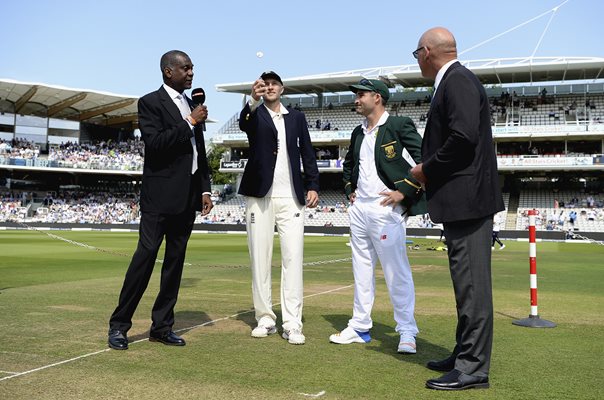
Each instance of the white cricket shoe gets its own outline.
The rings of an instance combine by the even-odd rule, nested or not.
[[[257,327],[252,330],[251,335],[252,337],[257,338],[264,338],[268,336],[277,332],[277,330],[275,326],[266,326],[258,325]]]
[[[413,336],[405,335],[401,335],[398,347],[397,352],[403,354],[415,354],[417,353],[416,346],[416,342],[414,337]]]
[[[350,327],[347,327],[342,331],[338,333],[330,335],[330,342],[338,344],[364,343],[368,343],[371,341],[370,332],[361,332],[357,331]]]
[[[285,339],[291,344],[297,345],[301,345],[305,344],[305,337],[300,328],[294,328],[292,329],[284,329],[282,336]]]

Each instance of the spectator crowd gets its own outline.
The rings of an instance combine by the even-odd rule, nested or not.
[[[107,141],[102,141],[90,144],[81,144],[68,142],[57,146],[51,146],[49,152],[48,160],[57,162],[61,165],[79,168],[102,169],[135,170],[141,170],[143,165],[144,142],[138,139],[121,142]]]
[[[17,158],[30,159],[34,159],[38,157],[40,153],[40,147],[33,142],[23,139],[15,138],[17,139],[7,140],[0,139],[0,156]]]
[[[120,142],[109,140],[82,144],[74,142],[61,143],[60,145],[48,145],[48,155],[43,155],[40,150],[40,146],[31,141],[23,139],[14,139],[9,141],[0,139],[0,161],[5,163],[9,159],[34,160],[46,159],[51,166],[86,169],[133,170],[143,170],[144,142],[139,139],[132,139]]]

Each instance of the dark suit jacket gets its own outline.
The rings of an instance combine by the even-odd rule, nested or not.
[[[163,87],[140,98],[138,103],[139,123],[142,139],[145,144],[145,154],[140,204],[141,211],[165,214],[178,214],[186,211],[188,207],[198,211],[202,210],[202,192],[210,192],[210,180],[202,128],[198,126],[194,128],[198,154],[198,169],[192,178],[191,174],[193,149],[190,141],[193,133],[189,125],[182,117],[178,108]]]
[[[480,218],[493,214],[504,209],[498,177],[497,165],[492,136],[489,103],[485,90],[474,74],[458,62],[449,67],[438,87],[432,101],[422,145],[423,171],[427,178],[426,191],[430,217],[435,222],[450,222]]]
[[[412,120],[406,117],[389,116],[385,124],[380,126],[377,134],[374,154],[378,176],[389,189],[401,191],[405,196],[402,202],[409,215],[417,215],[426,213],[425,197],[420,185],[409,173],[411,166],[402,156],[403,148],[407,150],[416,163],[420,163],[422,138],[418,133]],[[360,149],[365,136],[361,124],[353,130],[351,137],[351,144],[343,165],[343,177],[347,197],[356,190],[358,181]]]
[[[247,103],[240,114],[239,123],[239,128],[247,134],[249,145],[249,156],[240,185],[238,193],[243,195],[255,197],[263,197],[267,194],[273,183],[278,147],[277,138],[277,130],[268,111],[265,106],[261,104],[252,112]],[[301,205],[305,205],[304,190],[310,190],[319,191],[319,174],[314,150],[312,146],[306,119],[303,113],[297,110],[288,108],[289,114],[283,114],[286,133],[286,148],[288,153],[296,198]],[[304,171],[304,177],[300,168],[300,160],[301,158]]]

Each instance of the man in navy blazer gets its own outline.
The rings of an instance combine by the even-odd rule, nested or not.
[[[281,299],[283,338],[292,344],[305,344],[305,337],[302,332],[303,282],[302,264],[305,206],[314,207],[318,204],[319,174],[305,116],[302,112],[282,106],[280,99],[284,89],[282,80],[274,71],[264,72],[253,84],[251,98],[240,113],[239,128],[247,134],[249,145],[249,156],[239,188],[238,193],[246,196],[246,220],[252,275],[252,291],[257,325],[252,331],[252,337],[262,338],[276,332],[276,316],[272,309],[271,288],[271,271],[274,229],[276,224],[280,238],[282,259]],[[301,162],[304,170],[302,175]]]
[[[166,243],[161,274],[160,290],[152,310],[152,325],[150,329],[150,341],[156,341],[169,345],[184,346],[186,342],[172,331],[174,320],[174,309],[177,299],[188,240],[192,231],[196,211],[201,211],[202,215],[208,214],[213,207],[210,195],[210,176],[206,156],[202,125],[197,123],[207,120],[207,108],[203,106],[192,107],[191,100],[184,95],[184,90],[191,88],[193,76],[193,65],[187,54],[181,51],[173,50],[163,55],[160,62],[164,85],[157,90],[142,97],[138,102],[139,122],[142,139],[145,144],[145,152],[140,202],[141,216],[138,245],[127,271],[117,307],[111,317],[109,324],[108,344],[112,349],[123,350],[128,348],[127,332],[132,327],[132,317],[150,279],[160,246],[165,237]]]
[[[419,181],[425,184],[429,215],[434,222],[443,223],[448,252],[450,271],[454,288],[458,318],[455,347],[452,354],[444,360],[428,362],[428,368],[448,373],[425,383],[428,388],[440,390],[459,390],[471,388],[487,388],[493,333],[493,315],[491,273],[491,240],[493,215],[504,208],[499,182],[491,128],[489,102],[484,88],[475,75],[457,61],[456,41],[446,28],[433,28],[423,34],[413,55],[418,61],[423,76],[436,81],[422,144],[422,163],[413,168],[411,173]]]
[[[278,143],[277,130],[267,107],[258,107],[261,95],[260,91],[257,100],[252,94],[252,101],[246,104],[240,114],[239,125],[241,130],[246,132],[249,140],[250,153],[239,189],[239,194],[256,197],[264,197],[273,184],[278,147],[283,145]],[[292,172],[291,176],[296,198],[301,205],[305,205],[305,190],[317,193],[319,189],[318,171],[315,153],[311,143],[307,122],[303,113],[297,110],[288,108],[287,113],[283,113],[286,130],[286,148]],[[272,76],[277,77],[277,73],[269,73],[262,74],[267,80]],[[302,159],[304,175],[300,172],[300,159]],[[255,108],[250,104],[256,101]],[[260,87],[259,83],[255,83],[255,87]],[[280,105],[280,93],[277,101]],[[281,79],[273,79],[278,83]],[[280,91],[284,90],[282,85]]]

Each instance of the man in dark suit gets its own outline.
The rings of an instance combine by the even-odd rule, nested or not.
[[[447,246],[451,276],[454,288],[458,318],[455,347],[451,356],[444,360],[428,362],[428,368],[448,373],[439,378],[427,380],[426,385],[430,389],[453,390],[487,387],[493,334],[493,317],[491,271],[491,239],[493,214],[504,209],[498,178],[490,121],[489,102],[483,87],[475,75],[457,61],[456,41],[446,28],[433,28],[423,34],[413,55],[417,58],[423,76],[435,80],[435,92],[432,99],[422,144],[422,163],[413,168],[411,173],[419,181],[425,184],[429,213],[433,222],[443,222]]]
[[[302,331],[303,282],[303,253],[305,205],[312,208],[318,204],[319,174],[305,116],[302,112],[284,107],[280,100],[284,87],[280,76],[272,71],[264,72],[253,84],[251,98],[240,113],[239,126],[247,134],[250,151],[238,193],[246,196],[246,219],[252,275],[252,290],[257,326],[252,330],[251,337],[262,338],[276,332],[276,316],[272,309],[271,290],[271,271],[274,229],[276,224],[280,238],[282,259],[281,302],[283,330],[282,337],[292,344],[305,344],[305,337]],[[300,169],[301,160],[304,171],[304,176]]]
[[[108,338],[109,347],[118,350],[128,349],[127,331],[132,327],[132,317],[150,279],[161,243],[166,240],[165,253],[162,267],[160,289],[152,310],[152,324],[150,330],[150,341],[157,341],[168,345],[185,346],[185,340],[173,333],[174,309],[178,294],[188,240],[192,231],[196,211],[201,211],[202,215],[208,214],[213,206],[210,196],[210,180],[204,142],[202,122],[207,119],[207,109],[204,105],[193,108],[191,101],[182,93],[191,87],[193,76],[193,65],[188,55],[181,51],[173,50],[163,55],[160,62],[164,84],[159,89],[144,96],[138,101],[139,123],[142,138],[145,144],[145,154],[140,202],[141,214],[138,245],[127,271],[117,307],[110,318]]]

